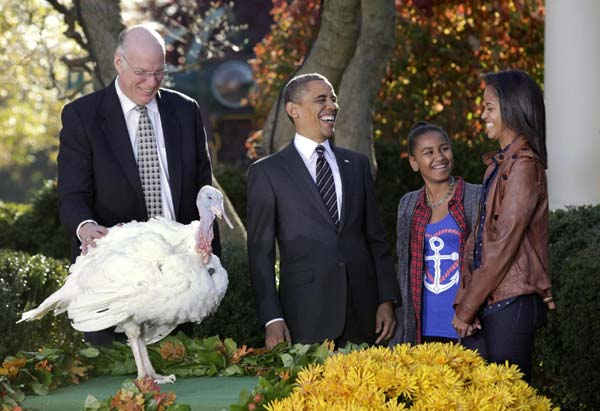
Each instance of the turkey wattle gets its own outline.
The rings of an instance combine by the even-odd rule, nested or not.
[[[187,322],[200,322],[217,308],[226,291],[228,282],[227,274],[218,257],[212,254],[213,225],[215,217],[224,218],[228,225],[233,227],[224,211],[222,193],[210,186],[203,186],[196,199],[201,220],[185,225],[160,217],[153,218],[146,222],[132,222],[110,228],[106,236],[97,240],[97,246],[78,258],[70,268],[65,284],[48,298],[36,309],[23,313],[20,322],[38,319],[53,309],[55,316],[66,311],[75,329],[86,332],[97,331],[116,326],[116,331],[125,333],[131,346],[138,372],[138,378],[150,376],[160,383],[175,381],[175,375],[163,376],[156,373],[150,361],[146,346],[165,337],[179,324]]]

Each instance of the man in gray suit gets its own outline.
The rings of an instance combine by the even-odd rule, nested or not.
[[[252,285],[255,292],[259,321],[265,327],[267,348],[283,341],[307,343],[321,342],[326,339],[334,340],[339,347],[348,343],[379,343],[392,337],[395,325],[393,304],[398,302],[399,294],[392,261],[377,208],[369,161],[365,155],[334,146],[330,141],[334,134],[335,121],[338,110],[337,98],[329,81],[321,75],[314,73],[295,77],[285,86],[284,97],[286,112],[295,125],[296,134],[292,143],[281,151],[256,162],[249,168],[247,221],[249,261]],[[275,275],[275,241],[280,251],[280,281],[277,289]]]

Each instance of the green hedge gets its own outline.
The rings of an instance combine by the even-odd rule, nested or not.
[[[247,175],[246,169],[229,165],[218,164],[213,169],[213,174],[226,193],[243,223],[246,224],[246,197]]]
[[[600,403],[600,344],[600,300],[598,296],[600,289],[600,206],[586,206],[551,212],[549,236],[550,270],[557,309],[548,313],[548,323],[540,332],[536,341],[535,360],[537,365],[534,384],[564,410],[597,410]]]
[[[30,204],[22,205],[0,202],[0,248],[24,251],[33,254],[42,254],[55,258],[68,258],[70,253],[70,240],[66,229],[60,225],[57,208],[58,198],[55,180],[48,180],[40,190],[36,192]]]
[[[229,282],[226,294],[216,312],[200,324],[194,326],[194,337],[207,337],[218,335],[222,338],[230,338],[250,346],[259,346],[264,345],[264,338],[259,331],[253,294],[250,283],[246,251],[245,247],[224,245],[222,253],[222,262],[228,273]]]
[[[0,254],[0,358],[18,351],[36,349],[46,344],[60,346],[80,339],[78,333],[73,330],[65,316],[56,317],[49,315],[39,321],[16,324],[22,312],[34,308],[62,284],[67,274],[67,261],[54,259],[40,255],[32,256],[23,252],[1,249]]]

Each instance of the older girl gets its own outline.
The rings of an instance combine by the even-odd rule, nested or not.
[[[535,330],[544,322],[547,304],[553,306],[548,269],[548,203],[546,173],[547,166],[545,112],[542,91],[527,73],[517,70],[508,70],[483,76],[486,85],[483,97],[483,118],[488,137],[498,142],[499,149],[484,156],[484,161],[487,166],[482,188],[480,217],[476,228],[467,245],[469,257],[462,272],[461,285],[456,298],[453,325],[461,337],[467,336],[475,329],[473,336],[464,340],[466,346],[477,349],[490,362],[517,364],[527,380],[530,380],[532,347]]]

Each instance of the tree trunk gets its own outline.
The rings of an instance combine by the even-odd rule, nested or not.
[[[344,73],[339,90],[340,111],[337,118],[335,137],[336,144],[364,154],[370,158],[373,174],[376,174],[376,162],[373,147],[373,110],[375,99],[381,86],[381,81],[394,48],[395,34],[395,6],[393,0],[361,0],[361,29],[355,53]]]
[[[120,0],[105,0],[101,1],[93,0],[76,0],[74,3],[78,21],[84,32],[87,42],[90,55],[95,64],[94,70],[95,76],[94,88],[98,89],[106,87],[113,79],[116,75],[116,71],[114,67],[114,55],[118,42],[118,35],[125,27],[122,22],[121,15]]]
[[[298,74],[317,72],[327,77],[335,88],[339,85],[344,71],[354,53],[359,30],[360,14],[356,11],[360,10],[360,0],[325,0],[321,16],[321,23],[317,37]],[[282,96],[280,96],[280,103],[274,105],[267,118],[263,131],[263,148],[267,154],[278,151],[284,147],[294,138],[294,128],[286,114]]]

